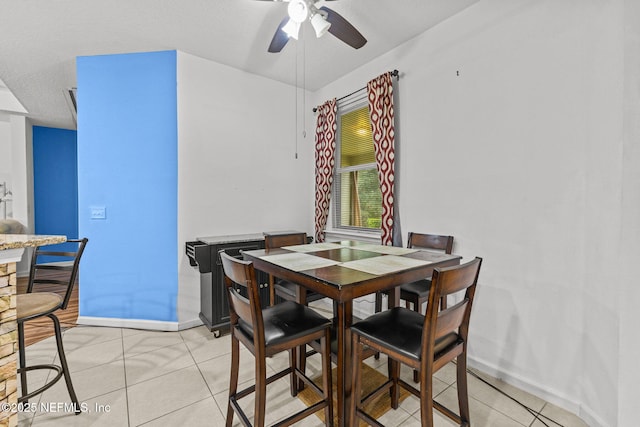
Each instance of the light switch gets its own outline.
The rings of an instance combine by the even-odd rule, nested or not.
[[[90,218],[93,219],[106,219],[106,207],[102,206],[93,206],[91,207],[90,208]]]

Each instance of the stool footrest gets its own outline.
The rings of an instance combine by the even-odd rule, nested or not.
[[[17,369],[17,373],[27,372],[36,370],[47,369],[56,371],[57,375],[52,380],[48,381],[45,385],[38,389],[18,398],[18,402],[22,402],[27,401],[32,397],[43,392],[53,386],[56,382],[62,378],[63,374],[63,370],[61,366],[50,364],[44,364],[40,365],[35,365]]]
[[[328,403],[324,401],[320,401],[313,405],[295,413],[289,417],[274,425],[273,427],[280,426],[288,426],[303,419],[312,414],[326,407]],[[255,384],[242,390],[238,391],[233,395],[229,397],[230,401],[235,413],[243,420],[243,424],[251,425],[246,415],[240,406],[238,400],[247,396],[255,392]],[[296,368],[295,371],[296,376],[300,379],[322,398],[323,391],[303,372]],[[265,379],[265,384],[268,385],[277,380],[284,377],[292,372],[292,368],[289,367]]]

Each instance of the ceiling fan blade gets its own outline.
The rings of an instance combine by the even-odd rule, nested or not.
[[[275,32],[271,42],[268,49],[268,52],[273,53],[277,53],[281,51],[287,43],[289,39],[289,37],[282,29],[289,20],[289,18],[287,15],[281,22]]]
[[[357,29],[338,13],[324,6],[319,8],[321,10],[327,13],[327,17],[326,19],[331,25],[328,31],[330,33],[345,43],[356,49],[358,49],[365,45],[367,41]]]

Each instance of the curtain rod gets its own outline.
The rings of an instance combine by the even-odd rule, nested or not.
[[[366,88],[367,87],[363,87],[354,91],[353,92],[336,99],[336,101],[340,101],[348,97],[353,95],[358,92]],[[399,80],[399,72],[397,69],[393,69],[395,70],[389,72],[392,77],[396,77],[397,81]],[[317,112],[318,107],[314,107],[313,110],[314,113]]]

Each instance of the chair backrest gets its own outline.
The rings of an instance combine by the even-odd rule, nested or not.
[[[274,234],[268,233],[264,233],[265,241],[265,248],[267,252],[271,249],[279,248],[285,246],[289,246],[305,244],[307,243],[307,235],[303,232],[298,233]]]
[[[454,236],[449,236],[430,234],[425,234],[409,232],[408,237],[408,242],[407,247],[411,248],[418,247],[416,248],[443,250],[447,255],[452,253]]]
[[[255,347],[264,347],[264,326],[259,295],[259,287],[256,281],[255,270],[252,262],[238,259],[226,254],[224,250],[220,250],[219,255],[222,262],[229,305],[230,323],[232,328],[242,322],[242,326],[250,328],[253,331]],[[244,289],[248,298],[242,295]]]
[[[477,256],[475,259],[464,264],[446,268],[434,269],[423,330],[422,349],[425,356],[433,353],[436,340],[452,333],[456,333],[459,339],[458,343],[466,346],[471,310],[482,260]],[[442,297],[465,290],[464,298],[456,304],[443,310],[438,310],[438,303]]]
[[[81,258],[86,246],[88,239],[83,237],[82,239],[70,239],[63,243],[56,245],[50,245],[36,248],[31,261],[29,280],[27,288],[27,293],[33,292],[35,286],[44,284],[51,285],[59,285],[64,291],[63,301],[61,308],[66,309],[76,282]],[[73,248],[68,250],[69,244],[72,244]],[[56,291],[48,288],[47,291]],[[65,245],[63,249],[61,245]]]

